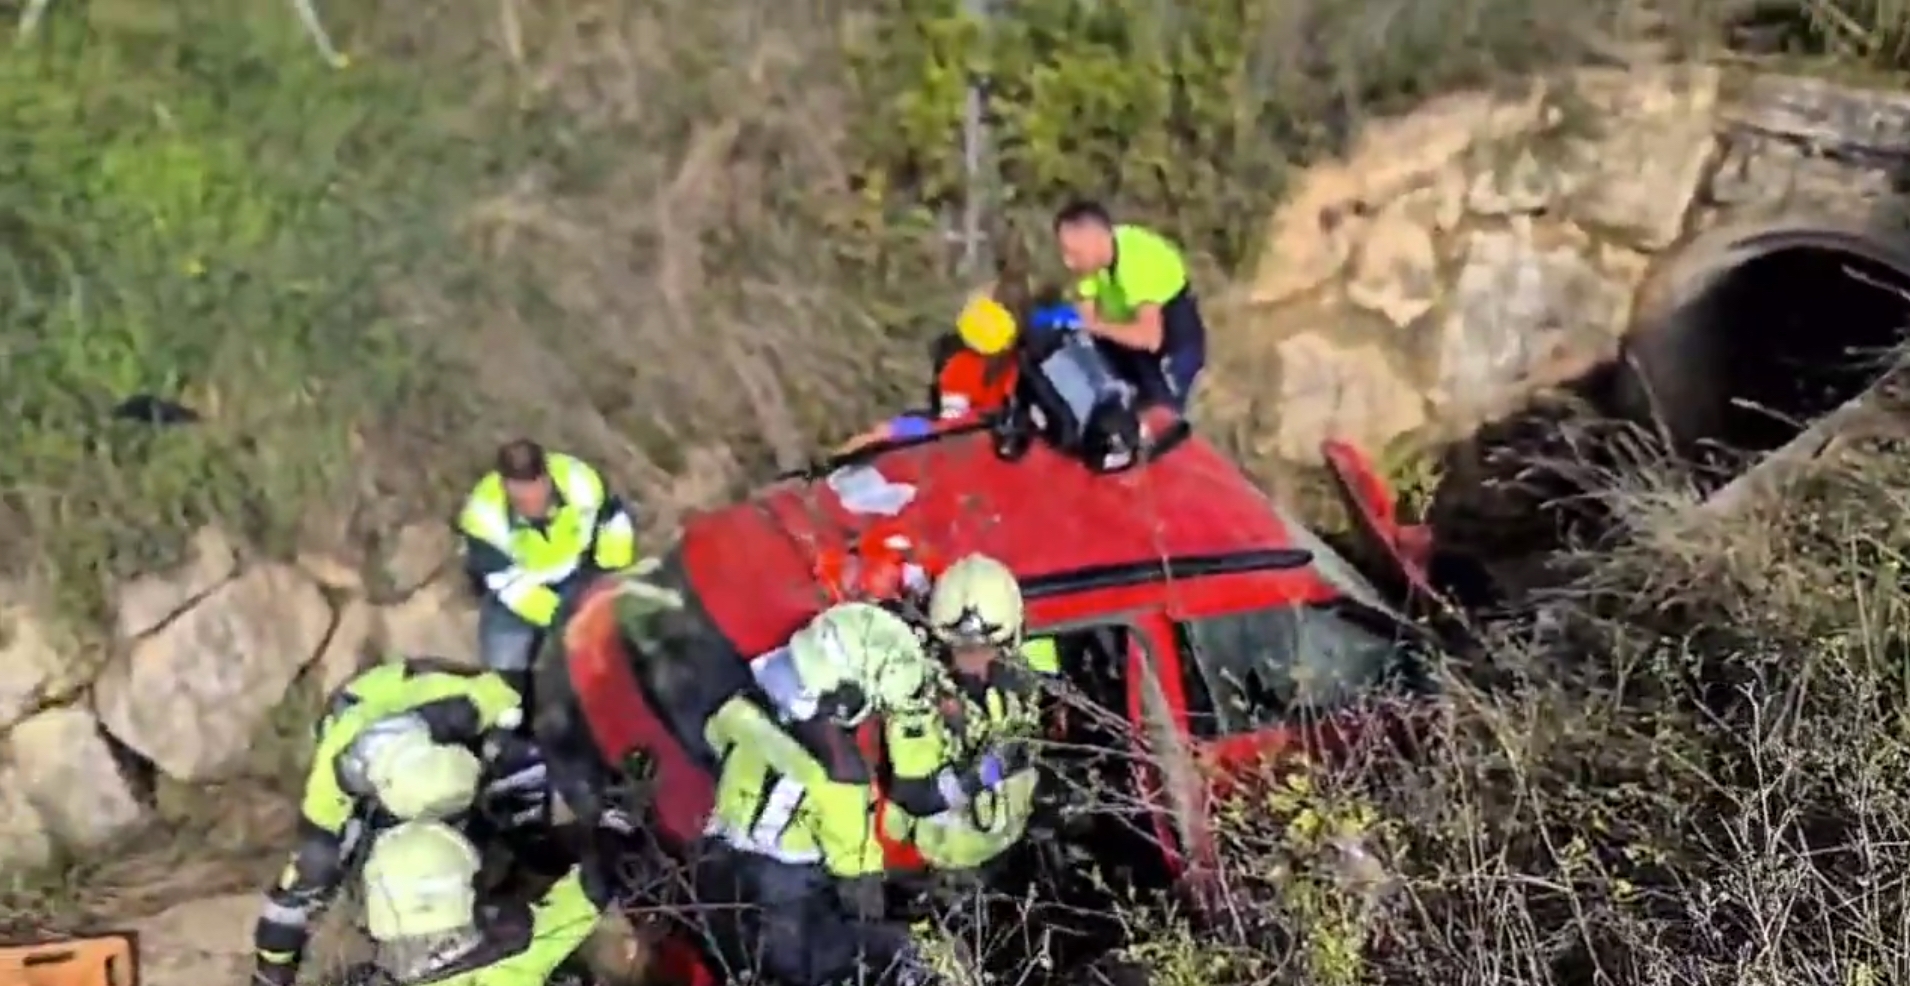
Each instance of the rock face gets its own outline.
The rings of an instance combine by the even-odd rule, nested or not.
[[[1410,115],[1370,125],[1347,157],[1308,169],[1270,222],[1260,267],[1238,293],[1218,305],[1200,411],[1222,431],[1254,436],[1257,453],[1314,462],[1321,439],[1339,436],[1379,449],[1408,432],[1450,436],[1510,410],[1536,390],[1566,382],[1613,355],[1629,327],[1639,288],[1692,237],[1727,223],[1872,224],[1898,200],[1892,165],[1910,151],[1910,96],[1850,90],[1813,80],[1768,76],[1729,86],[1715,67],[1666,66],[1624,71],[1592,70],[1532,86],[1513,99],[1468,93],[1434,100]]]
[[[66,697],[84,682],[83,668],[72,643],[53,622],[43,617],[24,599],[8,599],[4,592],[0,592],[0,731],[14,725],[40,705]]]
[[[120,835],[149,819],[149,813],[130,785],[94,717],[81,708],[69,707],[45,711],[18,724],[8,735],[9,764],[0,777],[0,785],[20,790],[37,810],[51,838],[69,851],[86,852],[104,848]]]
[[[318,586],[291,567],[274,565],[258,567],[224,584],[164,627],[137,642],[125,659],[112,664],[95,684],[94,699],[98,713],[112,733],[172,777],[188,781],[214,780],[243,757],[252,739],[293,680],[324,644],[335,616]]]
[[[118,586],[110,647],[82,647],[24,593],[0,585],[0,875],[65,855],[99,852],[153,819],[152,780],[192,783],[225,780],[246,767],[260,738],[276,727],[274,713],[301,675],[321,692],[335,688],[383,650],[475,658],[474,611],[458,584],[445,578],[454,546],[447,533],[418,527],[398,530],[375,557],[355,564],[307,552],[294,565],[257,561],[215,527],[198,532],[184,565]],[[356,575],[367,567],[378,574],[368,580]]]

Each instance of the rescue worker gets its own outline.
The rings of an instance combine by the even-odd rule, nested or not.
[[[932,637],[945,652],[957,684],[981,714],[982,739],[1026,738],[1040,731],[1038,702],[1042,676],[1059,675],[1058,656],[1053,640],[1024,641],[1025,606],[1020,583],[1005,563],[984,554],[971,554],[950,565],[936,580],[930,595],[927,618]]]
[[[318,727],[316,748],[301,800],[298,843],[270,891],[254,933],[257,983],[279,986],[293,982],[310,934],[310,924],[333,897],[366,830],[395,820],[452,815],[469,807],[476,798],[483,765],[476,752],[494,732],[518,728],[524,715],[519,693],[495,673],[474,671],[427,659],[414,658],[380,664],[345,683],[330,698]]]
[[[847,441],[836,449],[836,454],[845,454],[880,442],[925,437],[939,428],[968,421],[1004,407],[1012,396],[1019,376],[1016,347],[1019,332],[1015,316],[1000,302],[983,292],[971,297],[957,318],[955,336],[937,345],[936,372],[927,409],[907,411]]]
[[[1117,371],[1137,388],[1143,423],[1152,435],[1159,435],[1184,418],[1193,387],[1205,361],[1207,333],[1181,252],[1172,242],[1152,230],[1132,224],[1117,224],[1102,204],[1080,200],[1057,211],[1053,225],[1065,266],[1081,279],[1076,288],[1078,309],[1084,329],[1094,336]]]
[[[481,661],[521,690],[528,689],[533,652],[565,600],[596,572],[621,570],[636,562],[635,528],[628,511],[595,469],[573,456],[547,452],[534,441],[519,438],[500,447],[493,470],[478,482],[458,516],[457,527],[464,540],[466,571],[483,592],[478,628]]]
[[[888,828],[890,837],[915,842],[930,862],[944,869],[973,868],[1001,853],[1024,831],[1033,806],[1034,776],[1029,743],[1040,729],[1040,674],[1056,672],[1052,641],[1023,642],[1024,602],[1018,580],[1004,563],[987,555],[971,554],[957,560],[936,579],[929,598],[927,621],[931,639],[946,655],[959,696],[935,717],[893,718],[886,723],[885,748],[894,775],[888,794],[902,813]]]
[[[420,820],[405,823],[377,835],[362,867],[367,931],[374,944],[374,975],[355,976],[383,986],[535,986],[588,981],[577,952],[621,891],[613,868],[594,858],[570,869],[534,902],[480,903],[476,884],[481,865],[479,850],[455,828],[440,821]]]
[[[763,698],[737,696],[712,715],[702,732],[720,764],[715,803],[694,869],[693,881],[714,952],[732,970],[753,970],[784,986],[818,986],[853,981],[863,970],[894,975],[893,983],[921,982],[921,963],[905,926],[883,922],[885,854],[873,830],[874,778],[850,731],[870,715],[920,716],[932,710],[941,675],[908,622],[872,604],[853,602],[834,605],[794,636],[787,647],[757,660]]]

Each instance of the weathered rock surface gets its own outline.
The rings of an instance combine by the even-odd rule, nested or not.
[[[1609,354],[1624,328],[1631,298],[1626,286],[1602,274],[1585,255],[1579,243],[1568,241],[1542,246],[1531,222],[1516,222],[1504,230],[1479,229],[1469,233],[1449,308],[1439,328],[1432,399],[1438,405],[1483,417],[1549,362],[1578,353]]]
[[[0,731],[10,727],[43,704],[70,696],[84,684],[89,671],[71,638],[52,621],[9,592],[0,589]]]
[[[237,549],[226,535],[216,527],[205,527],[193,538],[187,564],[177,571],[147,575],[129,581],[119,588],[116,610],[118,635],[125,639],[135,638],[153,630],[211,592],[235,573],[238,563]]]
[[[1910,217],[1899,190],[1901,163],[1910,151],[1910,94],[1846,89],[1817,80],[1767,76],[1727,90],[1716,67],[1663,66],[1630,70],[1588,69],[1502,98],[1468,94],[1436,99],[1408,116],[1370,125],[1346,157],[1308,169],[1271,220],[1259,268],[1239,293],[1218,303],[1200,412],[1217,432],[1237,427],[1270,438],[1265,449],[1288,459],[1314,461],[1320,439],[1338,436],[1377,449],[1409,432],[1458,433],[1511,409],[1532,393],[1576,377],[1614,352],[1648,277],[1694,236],[1725,223],[1878,224],[1882,216]],[[1265,395],[1270,381],[1280,380],[1280,401],[1271,409]],[[1393,330],[1375,333],[1372,314]]]
[[[376,622],[374,609],[361,599],[350,599],[340,607],[332,631],[312,669],[321,692],[329,694],[370,664]]]
[[[457,547],[449,527],[440,523],[413,523],[405,526],[398,531],[385,552],[382,567],[386,589],[393,598],[405,598],[444,573],[453,561]]]
[[[222,896],[184,902],[132,925],[141,938],[141,986],[225,986],[245,983],[250,977],[252,962],[251,932],[259,912],[260,898],[254,894]]]
[[[1404,433],[1425,423],[1424,402],[1378,344],[1370,343],[1356,347],[1337,347],[1316,336],[1298,336],[1280,346],[1282,373],[1279,390],[1279,406],[1287,410],[1277,416],[1273,450],[1284,457],[1297,458],[1311,455],[1321,437],[1354,437],[1387,432]]]
[[[316,655],[332,626],[334,613],[319,587],[293,567],[269,565],[252,569],[218,589],[156,633],[137,642],[127,655],[109,665],[95,686],[94,699],[99,716],[113,735],[179,781],[213,780],[242,760],[252,739],[302,668]]]
[[[427,655],[476,664],[476,607],[456,579],[442,579],[418,589],[402,602],[377,610],[376,640],[384,652],[412,655]]]
[[[82,708],[68,707],[41,712],[16,725],[6,736],[7,767],[0,771],[0,786],[19,789],[36,808],[56,841],[67,850],[82,852],[103,848],[149,820],[149,812],[128,782],[92,714]]]

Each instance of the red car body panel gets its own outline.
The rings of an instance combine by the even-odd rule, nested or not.
[[[746,657],[781,646],[803,623],[845,595],[886,594],[885,553],[906,552],[930,570],[973,551],[1003,559],[1024,581],[1159,559],[1293,549],[1298,540],[1260,490],[1217,450],[1195,436],[1156,462],[1120,474],[1102,475],[1039,443],[1017,462],[1002,461],[985,429],[960,429],[864,457],[885,484],[911,486],[906,506],[888,516],[852,512],[826,481],[787,480],[768,487],[741,503],[690,518],[679,545],[688,582],[721,632]],[[1182,818],[1157,810],[1154,827],[1176,873],[1206,854],[1205,799],[1211,796],[1210,772],[1222,776],[1293,747],[1302,738],[1292,726],[1198,742],[1189,737],[1187,700],[1172,621],[1291,604],[1331,601],[1340,593],[1308,564],[1037,595],[1028,605],[1031,630],[1089,623],[1125,622],[1133,638],[1126,670],[1130,722],[1148,720],[1146,682],[1157,682],[1168,717],[1201,781],[1182,791]],[[632,749],[652,748],[666,836],[684,842],[696,837],[712,802],[711,780],[674,742],[645,705],[604,607],[584,605],[570,624],[569,668],[599,750],[614,764]],[[889,843],[890,862],[899,868],[921,865],[912,847]],[[1164,779],[1137,765],[1141,789],[1162,791]],[[860,739],[871,758],[881,756],[875,729],[865,729]]]
[[[661,835],[674,846],[687,846],[700,836],[714,802],[714,789],[708,774],[689,754],[654,713],[637,682],[617,628],[611,602],[613,591],[609,583],[599,583],[585,593],[565,628],[565,650],[572,687],[597,750],[610,765],[619,764],[635,752],[650,758],[655,787],[672,795],[653,802]]]
[[[1039,444],[1018,462],[1002,462],[985,432],[969,431],[877,455],[869,462],[888,482],[912,484],[916,495],[899,516],[878,518],[851,514],[825,484],[789,480],[766,488],[742,504],[694,517],[686,526],[682,542],[688,570],[713,617],[745,654],[772,649],[830,601],[818,587],[818,558],[847,551],[870,529],[892,530],[950,560],[975,551],[1002,558],[1022,579],[1153,558],[1290,547],[1293,542],[1260,493],[1219,451],[1194,438],[1154,465],[1114,475],[1096,475],[1076,461]],[[1062,622],[1122,608],[1122,599],[1064,599],[1034,615],[1036,622]],[[1157,601],[1165,595],[1159,586],[1124,590],[1135,602]],[[1278,573],[1288,586],[1307,581],[1304,573]]]

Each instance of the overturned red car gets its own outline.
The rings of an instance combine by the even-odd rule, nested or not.
[[[1045,445],[1008,462],[979,425],[856,452],[810,478],[779,481],[741,503],[694,517],[652,580],[681,593],[701,661],[739,662],[780,645],[803,623],[838,598],[893,593],[896,557],[919,559],[927,568],[972,551],[1005,561],[1023,581],[1031,636],[1054,639],[1071,694],[1112,715],[1072,716],[1054,724],[1067,748],[1149,753],[1097,761],[1098,780],[1124,789],[1123,803],[1141,806],[1100,835],[1100,850],[1169,883],[1196,874],[1211,848],[1205,809],[1216,777],[1304,744],[1333,744],[1362,729],[1375,696],[1412,690],[1423,639],[1372,583],[1285,508],[1267,498],[1225,455],[1195,436],[1140,467],[1104,475]],[[698,837],[713,797],[710,779],[648,711],[642,687],[616,640],[610,607],[585,598],[566,625],[566,660],[542,671],[540,707],[563,710],[553,757],[580,758],[615,784],[628,764],[641,760],[663,842],[681,847]],[[1376,555],[1391,558],[1403,585],[1424,584],[1417,558],[1423,538],[1397,524],[1384,486],[1354,449],[1336,445],[1326,450]],[[896,868],[918,864],[907,846],[889,847]]]

